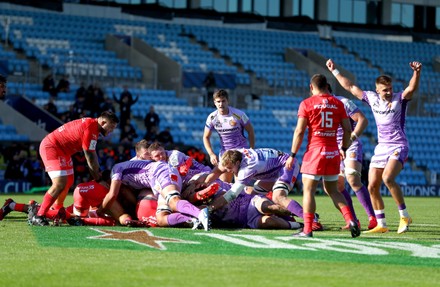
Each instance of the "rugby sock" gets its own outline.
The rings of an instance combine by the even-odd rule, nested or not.
[[[71,218],[71,214],[66,210],[62,207],[64,209],[64,213],[63,211],[59,214],[61,208],[57,209],[53,209],[51,208],[46,212],[45,217],[50,219],[54,219],[55,218],[59,215],[64,219],[66,220]]]
[[[350,209],[351,214],[352,213],[355,223],[358,220],[355,213],[351,196],[349,192],[345,189],[341,192],[342,194],[346,200],[347,201],[347,205]]]
[[[304,227],[303,232],[306,234],[312,233],[312,225],[314,218],[315,214],[313,213],[304,213]]]
[[[43,201],[40,207],[40,208],[37,213],[37,216],[45,216],[46,213],[53,204],[55,202],[56,198],[52,197],[47,191],[46,194],[44,196]]]
[[[55,202],[51,207],[51,209],[58,210],[63,207],[63,204],[58,204]]]
[[[11,209],[12,210],[20,212],[27,212],[27,205],[25,204],[12,202],[12,203],[9,204],[9,206]]]
[[[303,213],[303,209],[301,205],[297,202],[295,200],[291,200],[287,207],[288,210],[296,216],[300,218],[304,218]]]
[[[291,229],[299,229],[301,226],[301,224],[297,222],[291,221],[287,221],[290,226]]]
[[[400,217],[409,217],[409,213],[407,212],[405,203],[401,204],[398,205],[399,213]]]
[[[167,220],[169,226],[173,226],[189,221],[191,221],[192,218],[183,214],[179,213],[173,213],[168,215]]]
[[[364,208],[366,213],[367,213],[368,217],[373,216],[375,216],[371,201],[369,193],[366,187],[365,186],[361,186],[363,187],[357,191],[355,191],[355,193],[359,201]]]
[[[68,205],[70,206],[66,207],[66,212],[73,214],[73,205]]]
[[[177,211],[184,214],[190,215],[197,218],[200,213],[200,209],[199,209],[192,204],[186,200],[182,200],[182,199],[177,202],[176,207]]]
[[[97,218],[81,218],[83,221],[85,225],[100,226],[115,226],[115,220],[112,218],[103,218],[99,217]]]
[[[385,215],[384,210],[374,210],[374,214],[375,213],[378,225],[379,226],[383,227],[387,227]]]
[[[351,221],[355,221],[353,215],[350,210],[350,207],[348,206],[344,206],[340,208],[340,210],[346,222],[349,223]]]

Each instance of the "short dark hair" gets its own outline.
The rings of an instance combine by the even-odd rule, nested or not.
[[[328,88],[328,84],[327,79],[324,75],[320,74],[316,74],[312,76],[310,83],[315,86],[318,90],[323,91],[327,90]]]
[[[376,85],[380,84],[384,85],[388,85],[392,84],[392,78],[386,75],[382,75],[378,77],[377,76],[375,83]]]
[[[100,117],[104,118],[109,121],[117,124],[119,123],[119,119],[116,114],[110,111],[105,111],[101,113]]]
[[[219,89],[214,92],[213,97],[214,100],[218,98],[224,98],[228,100],[228,93],[227,91],[223,89]]]

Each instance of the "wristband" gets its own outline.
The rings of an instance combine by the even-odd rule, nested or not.
[[[355,139],[358,139],[358,135],[353,131],[351,134],[351,137]]]
[[[348,147],[341,147],[341,150],[345,152],[348,150]]]
[[[339,73],[340,75],[340,71],[338,69],[334,69],[332,72],[332,74],[336,77]]]
[[[293,151],[290,155],[290,157],[295,158],[296,157],[296,153],[293,153]]]

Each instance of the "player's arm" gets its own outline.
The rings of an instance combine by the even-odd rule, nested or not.
[[[413,71],[413,74],[408,86],[403,92],[402,97],[407,100],[408,100],[412,99],[413,93],[418,89],[421,72],[422,66],[423,65],[419,62],[414,61],[410,63],[410,66]]]
[[[209,155],[211,164],[215,165],[219,164],[218,163],[217,157],[213,150],[210,140],[212,132],[208,127],[205,127],[203,137],[203,141],[205,149]]]
[[[360,137],[365,130],[368,124],[368,120],[362,111],[358,110],[358,111],[354,113],[351,117],[357,124],[351,134],[351,141],[353,141]]]
[[[279,205],[274,203],[271,201],[267,199],[263,199],[261,203],[261,207],[257,205],[257,210],[258,208],[259,212],[265,215],[289,216],[293,214],[290,211],[283,207]]]
[[[100,167],[97,154],[96,151],[94,151],[84,150],[85,157],[87,161],[88,166],[91,174],[94,179],[98,181],[101,178]]]
[[[285,164],[286,168],[288,169],[292,169],[294,165],[296,153],[298,152],[303,140],[305,133],[307,127],[308,121],[306,118],[300,117],[298,120],[294,133],[292,141],[291,151],[291,155],[287,160]]]
[[[326,65],[329,70],[335,77],[343,88],[352,94],[357,98],[360,100],[362,100],[363,91],[350,80],[346,77],[341,74],[340,71],[335,68],[335,66],[334,62],[330,59],[326,62]]]
[[[255,148],[255,134],[254,129],[252,123],[248,122],[248,124],[244,127],[248,134],[249,145],[251,149]]]
[[[221,196],[217,197],[209,206],[210,211],[211,210],[216,210],[221,208],[236,198],[243,190],[245,186],[244,184],[238,183],[234,183],[228,191]]]
[[[350,118],[344,118],[343,120],[342,118],[341,124],[343,131],[343,136],[341,148],[341,155],[344,160],[346,155],[346,150],[348,149],[351,144],[351,139],[350,139],[352,131],[351,126],[349,119]]]
[[[212,183],[212,182],[220,177],[220,175],[226,172],[227,171],[220,166],[222,165],[218,165],[214,167],[211,172],[205,179],[205,183],[208,184]]]
[[[103,200],[102,205],[100,209],[104,210],[108,210],[116,199],[119,193],[121,186],[122,182],[119,180],[112,180],[111,182],[109,191]]]

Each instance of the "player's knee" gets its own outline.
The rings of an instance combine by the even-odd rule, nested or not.
[[[286,198],[291,188],[292,187],[288,184],[283,182],[278,182],[280,181],[276,182],[273,188],[273,200],[275,203],[279,203],[281,201]]]
[[[180,193],[176,190],[170,192],[165,196],[165,200],[168,206],[173,204],[180,199]]]
[[[258,185],[254,185],[253,190],[256,193],[261,195],[265,195],[268,191],[262,187]]]
[[[167,219],[168,215],[172,213],[172,211],[168,205],[161,205],[157,207],[156,216],[157,221],[157,225],[163,227],[168,226],[168,221]]]

